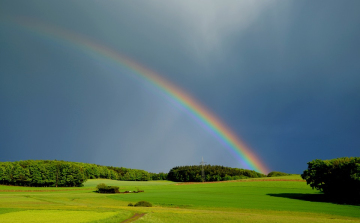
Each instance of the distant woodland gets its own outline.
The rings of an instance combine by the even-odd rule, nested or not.
[[[75,162],[43,160],[25,160],[27,161],[5,162],[0,162],[0,184],[7,185],[25,186],[46,187],[70,187],[81,186],[88,179],[94,179],[101,178],[117,180],[139,181],[160,180],[167,179],[167,173],[150,173],[144,170],[132,169],[122,167],[102,166],[100,165]]]
[[[221,181],[232,180],[262,177],[266,177],[266,175],[257,172],[252,170],[233,168],[215,165],[204,165],[204,169],[205,181]],[[194,165],[192,166],[180,166],[172,168],[168,174],[168,180],[179,182],[202,182],[202,167],[198,165]]]
[[[117,180],[134,181],[169,180],[179,182],[203,182],[201,166],[180,166],[172,168],[169,173],[150,173],[144,170],[132,169],[121,167],[104,166],[93,164],[52,160],[25,160],[27,161],[5,162],[0,162],[0,184],[7,185],[23,186],[46,187],[77,187],[82,186],[87,179],[96,179],[100,178]],[[205,181],[221,181],[261,177],[267,176],[252,170],[233,168],[221,166],[205,165],[204,167]]]

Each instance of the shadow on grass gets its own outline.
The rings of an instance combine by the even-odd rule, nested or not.
[[[292,193],[281,193],[279,194],[267,194],[267,195],[275,197],[279,197],[286,198],[301,200],[315,202],[322,202],[338,204],[349,205],[353,205],[360,206],[360,200],[354,200],[328,196],[324,194],[312,194]]]

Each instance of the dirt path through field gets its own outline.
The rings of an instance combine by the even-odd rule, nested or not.
[[[254,179],[252,180],[245,180],[227,181],[222,181],[204,182],[185,182],[175,184],[178,185],[197,184],[201,184],[218,183],[223,183],[240,182],[248,182],[265,181],[291,181],[302,182],[306,182],[305,180],[297,179]]]
[[[142,214],[138,213],[135,213],[132,217],[121,222],[122,223],[126,223],[133,222],[137,220],[147,214],[145,213],[140,213]]]

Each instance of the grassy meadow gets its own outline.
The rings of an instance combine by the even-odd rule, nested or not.
[[[321,201],[322,194],[312,189],[302,181],[299,175],[267,178],[274,181],[263,181],[263,178],[214,183],[178,183],[167,181],[117,181],[104,179],[88,180],[82,188],[44,188],[5,186],[0,185],[0,222],[110,222],[121,222],[132,217],[136,213],[147,213],[135,222],[291,222],[360,222],[360,206],[333,203]],[[120,187],[120,191],[141,189],[145,193],[115,194],[103,194],[95,193],[95,186],[100,183]],[[142,200],[149,201],[154,205],[150,208],[138,207],[128,207],[128,203],[135,203]]]

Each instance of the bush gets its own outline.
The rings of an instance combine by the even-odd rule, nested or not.
[[[317,189],[334,198],[342,200],[353,200],[360,201],[360,157],[355,157],[349,158],[345,157],[329,160],[321,160],[317,159],[310,162],[308,162],[308,169],[303,172],[302,176],[313,189]]]
[[[138,207],[152,207],[152,204],[150,202],[144,201],[140,201],[138,202],[133,206]]]
[[[99,189],[102,189],[106,187],[106,184],[105,183],[101,183],[96,186],[97,191],[99,191]]]
[[[131,203],[129,203],[128,206],[135,206]]]
[[[286,173],[275,171],[270,172],[267,176],[268,177],[285,176],[291,175]]]
[[[115,186],[106,186],[106,184],[102,183],[100,184],[98,184],[97,187],[96,186],[98,192],[101,193],[119,193],[119,187]]]

